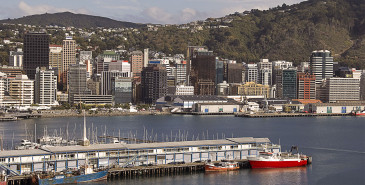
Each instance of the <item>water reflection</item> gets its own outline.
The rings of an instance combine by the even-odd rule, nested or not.
[[[271,184],[307,184],[308,182],[307,171],[307,167],[295,167],[291,168],[282,168],[262,169],[251,169],[249,174],[256,177],[258,182],[260,182],[257,184],[266,184],[264,185]]]

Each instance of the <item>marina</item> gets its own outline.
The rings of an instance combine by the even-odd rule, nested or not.
[[[124,149],[119,146],[128,145],[130,153],[137,149],[141,152],[147,148],[131,148],[131,146],[161,146],[170,143],[186,143],[221,140],[225,142],[229,138],[246,138],[251,135],[254,139],[270,137],[270,143],[279,143],[282,153],[289,149],[292,144],[300,147],[300,151],[307,155],[313,156],[313,164],[306,167],[299,167],[279,169],[250,169],[247,160],[232,160],[240,163],[240,170],[228,172],[216,172],[204,173],[204,161],[187,162],[181,165],[182,160],[171,161],[166,164],[142,163],[138,164],[137,158],[131,165],[121,161],[120,165],[110,162],[110,168],[108,172],[108,181],[93,184],[123,185],[128,184],[150,184],[173,183],[178,185],[196,183],[225,183],[266,184],[271,181],[280,184],[289,184],[294,182],[298,184],[344,184],[342,178],[352,177],[345,182],[353,184],[361,183],[362,177],[360,172],[363,167],[358,161],[362,159],[362,150],[359,146],[358,139],[362,138],[363,122],[364,118],[352,116],[340,117],[299,117],[294,120],[290,118],[274,118],[252,119],[229,116],[195,116],[185,115],[148,116],[120,117],[93,117],[87,118],[89,129],[94,123],[94,129],[98,126],[98,142],[89,146],[75,146],[79,148],[89,148],[88,153],[99,155],[99,168],[107,166],[103,160],[109,157],[102,157],[103,151],[113,154],[114,149],[101,150],[97,153],[94,148],[98,146],[118,146],[121,154]],[[37,133],[41,139],[44,128],[48,128],[48,134],[54,136],[53,131],[62,129],[62,133],[57,136],[65,138],[68,122],[70,131],[70,138],[73,138],[72,133],[74,122],[77,126],[76,131],[80,139],[83,118],[42,118],[11,122],[3,122],[3,127],[13,129],[4,131],[4,149],[11,144],[14,131],[14,143],[19,143],[21,139],[25,139],[24,128],[26,123],[28,130],[28,139],[32,141],[30,131],[34,130],[34,124],[37,124]],[[19,176],[12,176],[8,178],[8,184],[29,184],[31,180],[30,176],[41,172],[42,162],[37,161],[35,156],[34,167],[39,169],[35,172],[26,172]],[[59,171],[55,172],[53,165],[56,159],[46,159],[53,154],[49,152],[44,154],[46,158],[45,164],[48,168],[48,161],[52,162],[46,173],[61,173],[62,163],[66,164],[66,160],[57,159]],[[12,151],[22,153],[21,159],[23,167],[27,167],[23,161],[30,160],[23,154],[32,151],[44,151],[40,149]],[[105,136],[107,140],[117,137],[120,142],[119,144],[99,144],[104,142]],[[54,149],[61,148],[67,149],[73,146],[55,146],[53,150],[57,157],[65,152],[58,152]],[[97,168],[97,157],[88,159]],[[156,154],[148,155],[148,160],[155,159]],[[220,160],[211,162],[219,163],[224,157],[218,153]],[[341,179],[330,175],[341,174]],[[213,154],[216,146],[210,146]],[[282,181],[283,178],[290,179],[287,183]],[[338,137],[338,133],[342,133],[345,137]],[[110,157],[110,161],[115,161],[116,157]],[[146,137],[144,130],[149,130]],[[175,152],[177,157],[179,158],[179,152]],[[76,164],[70,161],[68,165]],[[11,163],[13,169],[16,163]],[[89,143],[93,143],[92,136]],[[108,128],[105,133],[105,124]],[[227,156],[231,153],[228,149]],[[162,153],[157,153],[158,158]],[[7,152],[2,150],[0,154]],[[187,154],[191,151],[183,151]],[[82,158],[79,165],[82,166]],[[173,130],[172,139],[170,134]],[[169,137],[168,142],[165,135]]]

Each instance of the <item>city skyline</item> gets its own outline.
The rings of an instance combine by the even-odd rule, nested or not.
[[[221,17],[236,12],[242,12],[246,10],[257,9],[261,9],[262,10],[280,6],[284,3],[290,5],[301,2],[303,0],[276,0],[267,2],[262,0],[227,0],[229,1],[217,0],[210,1],[204,0],[181,0],[177,2],[173,1],[169,1],[159,0],[152,2],[144,0],[124,0],[120,1],[114,0],[102,1],[98,0],[82,1],[83,0],[75,1],[66,0],[64,1],[54,1],[36,0],[32,1],[17,0],[13,1],[6,1],[2,3],[1,8],[4,11],[0,11],[0,19],[15,18],[36,14],[53,13],[69,11],[69,12],[107,17],[115,20],[139,23],[168,24],[180,24],[198,20],[203,20],[210,17]]]

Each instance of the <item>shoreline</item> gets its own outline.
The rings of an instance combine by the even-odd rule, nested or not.
[[[114,111],[112,112],[98,112],[97,114],[93,113],[92,114],[86,113],[85,116],[88,117],[94,117],[113,116],[127,116],[150,115],[171,115],[171,113],[167,112],[152,112],[148,111],[132,112],[124,112]],[[45,111],[39,112],[43,115],[39,118],[47,118],[66,117],[82,117],[85,115],[84,114],[73,111],[57,111],[51,110],[53,111]]]

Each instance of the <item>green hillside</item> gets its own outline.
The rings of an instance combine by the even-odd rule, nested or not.
[[[126,27],[139,28],[145,25],[135,23],[118,21],[111,19],[103,17],[87,15],[83,14],[76,14],[69,12],[63,12],[61,13],[47,14],[34,15],[22,17],[23,18],[1,20],[0,23],[26,24],[41,26],[55,25],[67,27],[67,26],[71,26],[79,28],[93,28],[100,27],[111,28]]]
[[[365,43],[364,39],[365,35],[365,0],[312,0],[289,6],[284,5],[265,11],[261,11],[257,10],[246,16],[238,15],[231,15],[233,21],[228,24],[229,28],[209,29],[205,29],[196,33],[191,33],[185,30],[179,30],[173,27],[160,28],[157,32],[146,31],[137,37],[136,43],[141,47],[149,47],[156,50],[161,50],[167,53],[184,53],[186,47],[189,43],[192,45],[206,45],[220,56],[246,62],[255,62],[262,58],[268,58],[272,60],[286,60],[298,63],[304,61],[308,61],[310,55],[313,50],[326,49],[331,50],[337,60],[347,65],[365,68]],[[211,22],[204,25],[212,24]]]

